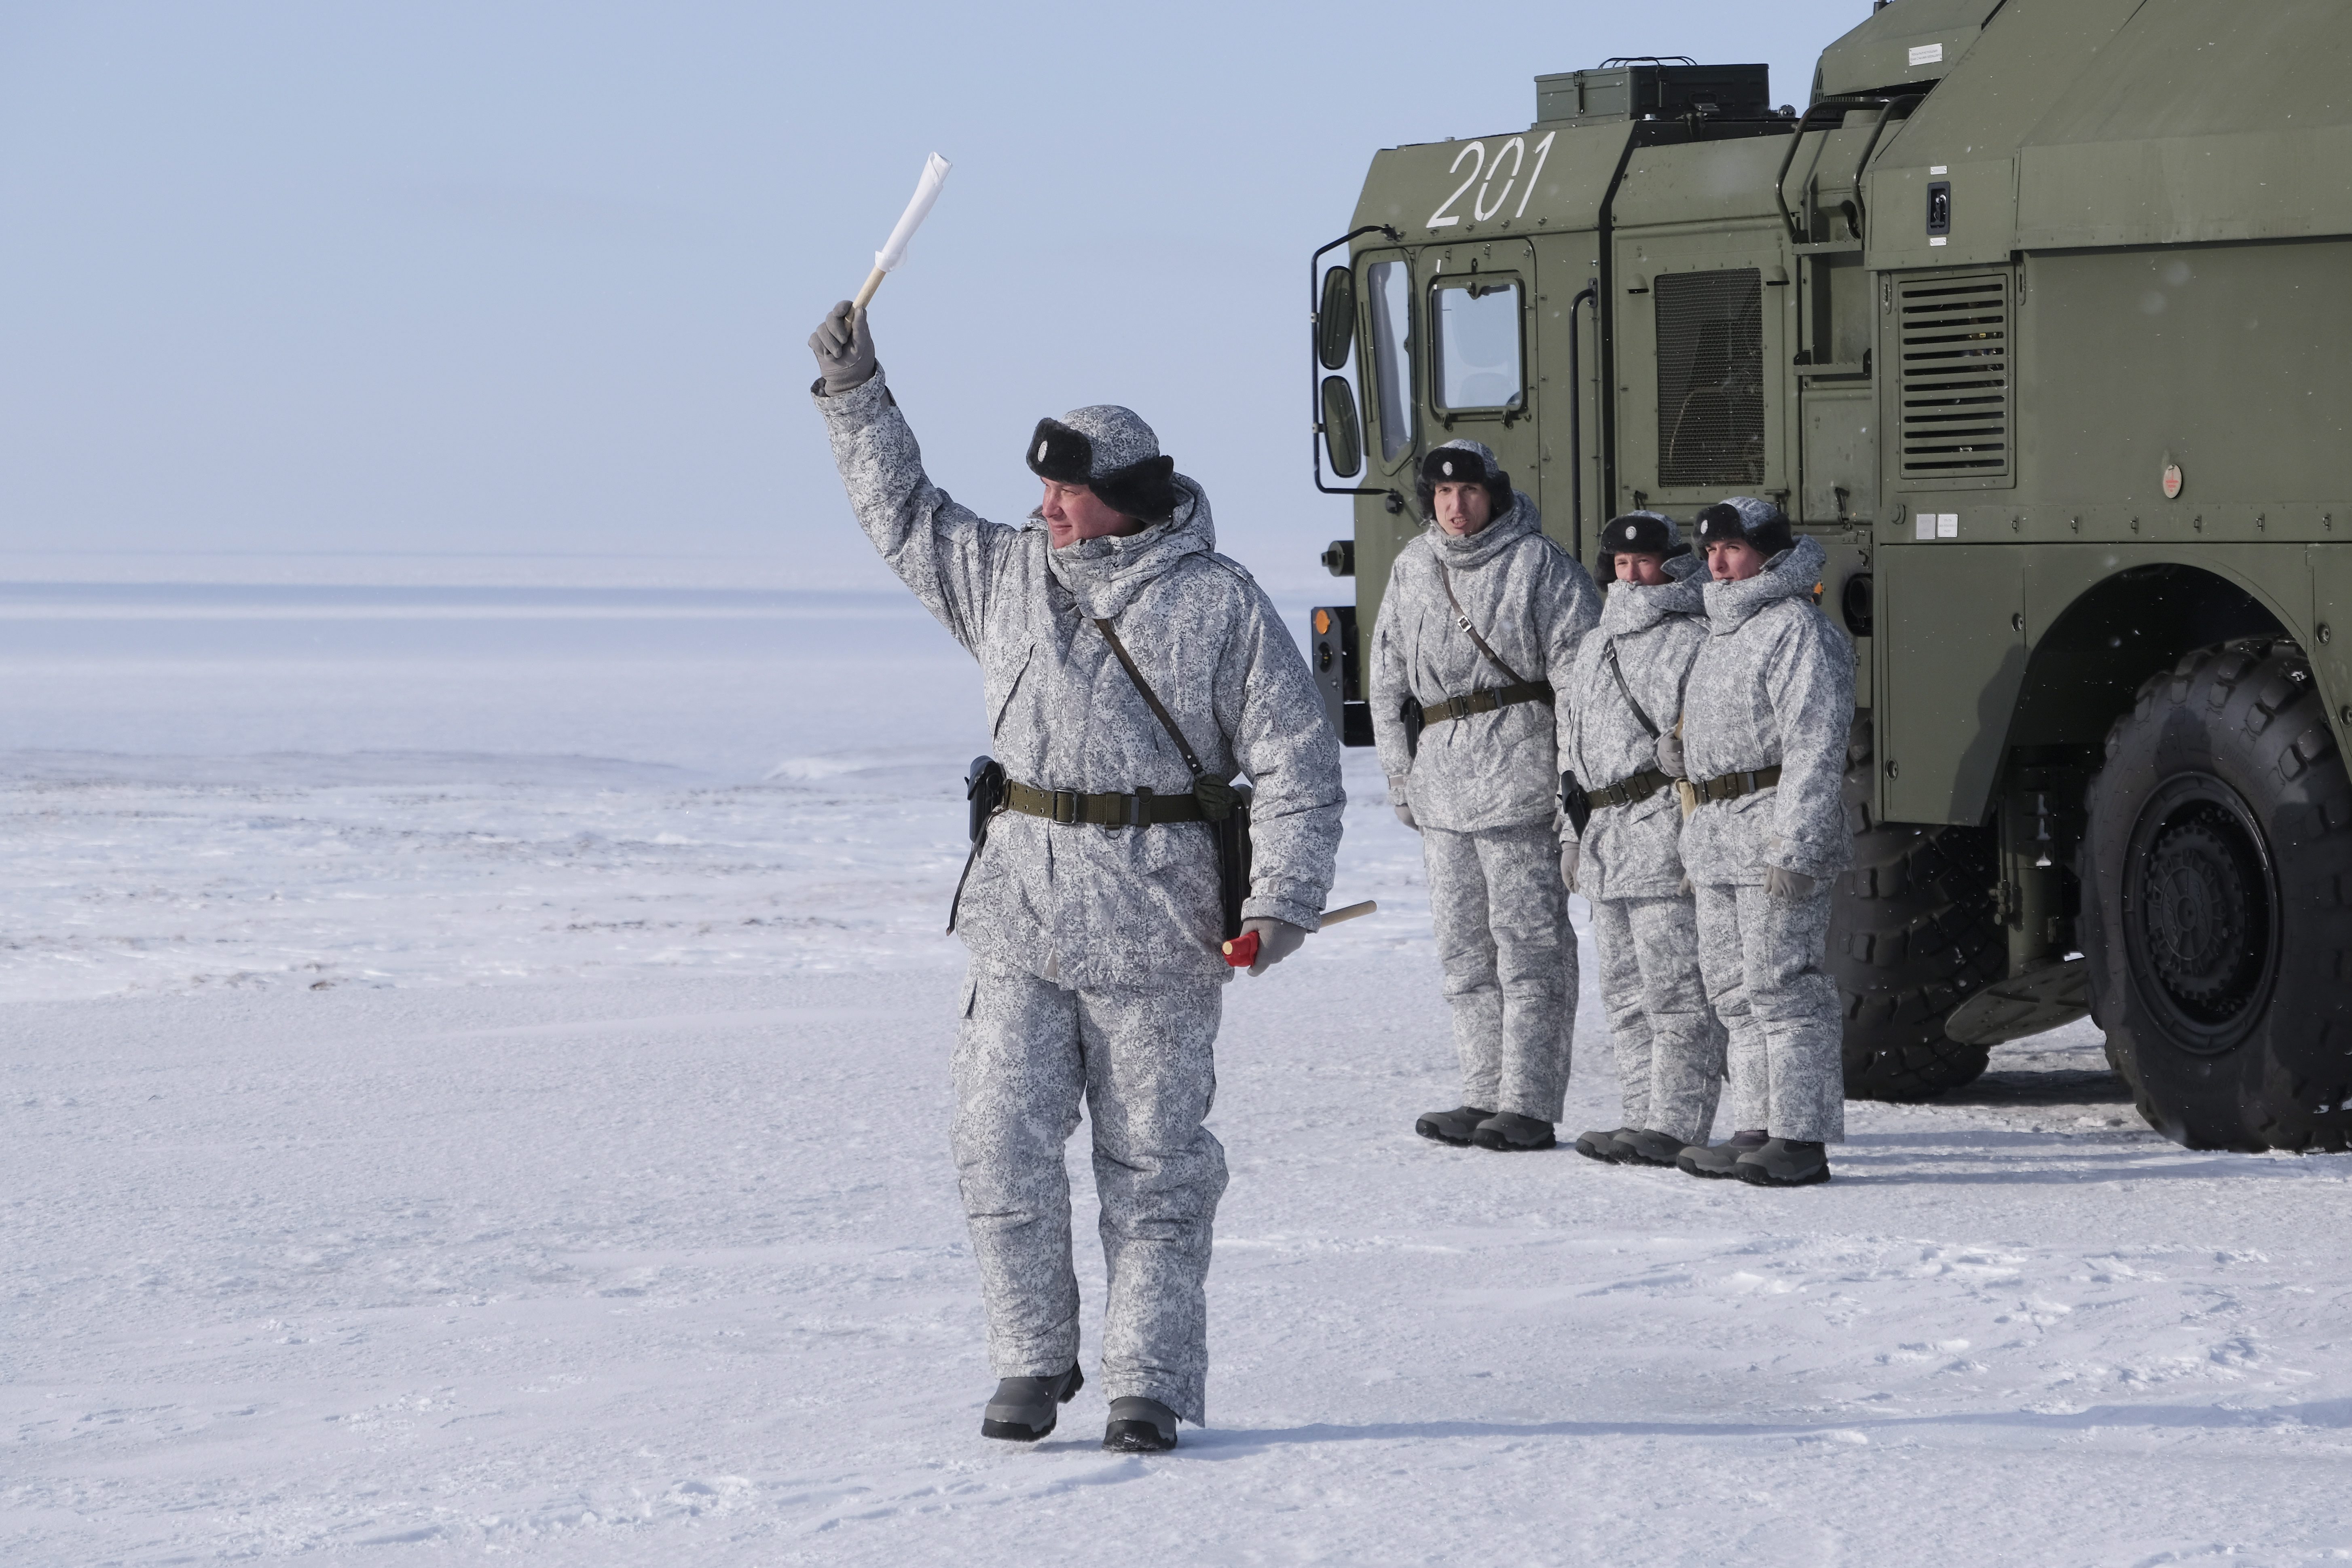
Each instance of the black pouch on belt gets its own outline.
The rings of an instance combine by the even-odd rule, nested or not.
[[[1399,717],[1403,728],[1409,760],[1417,757],[1418,742],[1424,727],[1424,707],[1414,695],[1408,693],[1400,703]]]
[[[949,933],[955,931],[961,900],[961,895],[985,843],[990,822],[1003,808],[1006,798],[1006,776],[1001,763],[989,755],[973,758],[967,773],[968,828],[971,847],[951,899],[950,918],[946,929]]]
[[[1005,784],[1006,775],[1001,763],[990,756],[982,755],[973,759],[967,774],[968,839],[976,845],[984,836],[989,820],[1003,807],[1006,797]]]
[[[1571,771],[1563,771],[1560,775],[1560,805],[1570,826],[1580,840],[1591,816],[1591,807],[1589,794],[1580,784]]]

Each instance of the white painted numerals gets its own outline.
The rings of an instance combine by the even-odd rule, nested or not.
[[[1461,224],[1461,216],[1449,211],[1475,184],[1479,187],[1473,205],[1473,221],[1486,222],[1501,214],[1523,172],[1527,177],[1512,218],[1522,217],[1558,132],[1549,132],[1536,145],[1533,170],[1526,169],[1525,136],[1512,136],[1497,149],[1490,163],[1483,139],[1465,143],[1447,173],[1458,173],[1465,160],[1474,163],[1470,174],[1429,216],[1427,226],[1436,229]],[[1512,172],[1489,205],[1487,196],[1507,156],[1512,164]]]

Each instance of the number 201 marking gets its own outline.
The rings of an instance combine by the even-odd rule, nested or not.
[[[1447,171],[1449,175],[1458,171],[1463,161],[1475,157],[1471,174],[1445,198],[1426,222],[1433,229],[1460,224],[1461,216],[1448,212],[1475,184],[1480,186],[1472,209],[1474,221],[1486,222],[1502,210],[1522,171],[1526,151],[1524,136],[1514,136],[1501,145],[1489,163],[1483,139],[1465,144]],[[1537,158],[1513,215],[1514,220],[1523,216],[1558,132],[1548,133],[1535,148]],[[1513,172],[1489,206],[1486,195],[1507,153],[1513,163]]]

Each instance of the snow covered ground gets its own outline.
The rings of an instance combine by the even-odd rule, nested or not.
[[[1413,1111],[1450,1102],[1450,1058],[1414,849],[1359,752],[1338,896],[1384,905],[1230,995],[1215,1122],[1234,1166],[1213,1279],[1212,1426],[1152,1460],[1103,1455],[1096,1389],[1034,1449],[984,1443],[978,1299],[946,1155],[948,1016],[961,951],[938,931],[961,846],[961,772],[979,744],[975,676],[926,617],[894,597],[738,590],[141,587],[0,589],[0,1563],[158,1564],[338,1552],[419,1563],[502,1554],[561,1563],[2302,1563],[2352,1559],[2351,1158],[2191,1154],[2142,1128],[2083,1026],[2000,1052],[1985,1081],[1928,1107],[1854,1106],[1831,1186],[1787,1194],[1547,1156],[1446,1151],[1411,1136]],[[1569,1121],[1613,1124],[1609,1053],[1588,995]]]

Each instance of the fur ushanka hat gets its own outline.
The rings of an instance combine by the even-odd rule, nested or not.
[[[1483,483],[1490,499],[1490,521],[1503,517],[1516,504],[1509,475],[1499,468],[1493,451],[1481,443],[1465,439],[1451,441],[1433,448],[1423,460],[1416,478],[1416,495],[1420,516],[1425,521],[1434,520],[1434,491],[1441,483]]]
[[[1767,500],[1750,497],[1732,497],[1699,510],[1695,521],[1695,531],[1701,549],[1710,543],[1736,540],[1747,542],[1768,559],[1793,546],[1792,524],[1778,506]]]
[[[1124,514],[1150,523],[1165,520],[1183,502],[1183,490],[1173,482],[1173,460],[1160,453],[1154,431],[1132,411],[1118,405],[1088,405],[1070,411],[1060,419],[1041,418],[1031,438],[1026,460],[1034,474],[1060,483],[1087,485],[1101,500]]]

